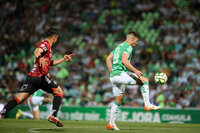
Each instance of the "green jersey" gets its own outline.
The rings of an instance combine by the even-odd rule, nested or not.
[[[123,71],[126,72],[128,71],[128,68],[125,66],[124,65],[122,62],[122,54],[125,53],[129,55],[129,56],[128,60],[130,61],[131,60],[132,52],[133,48],[126,42],[124,42],[120,44],[112,51],[113,56],[112,67],[110,74],[110,77],[113,77],[117,75],[120,75]]]
[[[37,97],[42,97],[44,92],[44,91],[40,89],[38,90],[34,93],[33,93],[32,97],[36,96]]]

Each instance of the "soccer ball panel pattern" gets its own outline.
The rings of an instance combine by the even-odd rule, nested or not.
[[[166,83],[168,78],[166,74],[162,72],[160,72],[156,74],[154,78],[155,82],[159,84],[161,84],[161,85]]]

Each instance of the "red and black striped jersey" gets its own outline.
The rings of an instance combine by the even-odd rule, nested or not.
[[[44,74],[48,74],[52,56],[52,52],[51,47],[48,41],[44,40],[40,42],[37,46],[37,48],[41,48],[43,49],[43,53],[42,51],[41,56],[47,59],[48,59],[47,64],[47,66],[42,66],[42,68],[39,64],[39,59],[37,58],[35,58],[33,69],[32,68],[31,72],[28,73],[28,75],[36,77],[40,77]]]

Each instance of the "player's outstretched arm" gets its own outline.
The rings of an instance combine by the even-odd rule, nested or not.
[[[112,66],[113,54],[111,52],[106,59],[107,69],[108,67],[109,72],[111,72]]]
[[[122,56],[122,63],[130,70],[135,73],[138,77],[142,76],[142,72],[133,67],[131,63],[128,61],[129,55],[125,53],[123,53]]]
[[[68,55],[64,55],[64,57],[60,59],[56,60],[52,60],[51,62],[51,66],[54,66],[66,61],[72,61],[72,56],[75,54],[70,54]]]

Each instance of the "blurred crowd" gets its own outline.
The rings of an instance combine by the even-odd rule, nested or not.
[[[152,37],[150,32],[146,34],[155,40],[152,44],[146,36],[143,36],[143,32],[139,32],[141,28],[136,30],[131,27],[128,30],[133,30],[139,33],[140,39],[138,43],[133,49],[133,54],[132,61],[133,65],[144,73],[144,75],[150,79],[150,98],[152,103],[167,107],[173,107],[177,108],[192,107],[200,108],[200,12],[200,0],[167,0],[163,1],[157,0],[152,1],[150,0],[99,0],[77,0],[73,1],[51,0],[44,1],[34,0],[30,1],[22,0],[0,0],[0,25],[1,23],[0,34],[0,103],[5,103],[16,95],[28,73],[31,69],[34,59],[33,52],[37,43],[41,41],[46,30],[50,27],[54,27],[60,30],[60,36],[58,41],[53,48],[53,59],[62,58],[65,53],[74,53],[75,55],[72,62],[66,62],[50,69],[50,74],[52,78],[58,81],[64,91],[63,105],[70,106],[109,106],[113,99],[112,89],[109,79],[109,74],[106,66],[105,59],[114,46],[124,41],[127,31],[125,26],[130,22],[139,22],[144,21],[143,15],[146,14],[158,14],[147,27],[147,31],[155,30],[159,35]],[[139,86],[134,86],[126,90],[123,106],[137,107],[144,105]],[[168,75],[168,79],[167,83],[161,86],[154,82],[154,76],[158,71],[163,71]],[[148,17],[144,20],[148,21]]]

